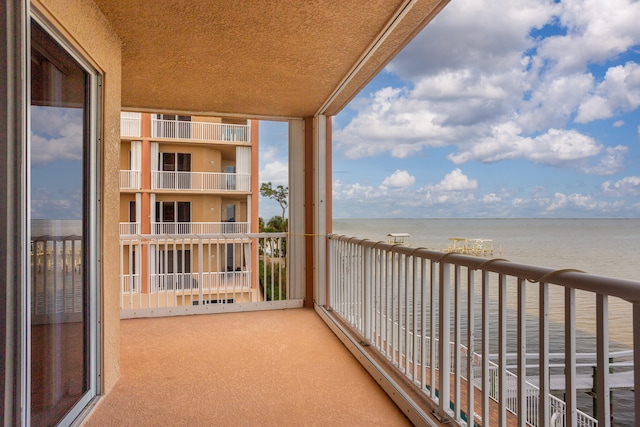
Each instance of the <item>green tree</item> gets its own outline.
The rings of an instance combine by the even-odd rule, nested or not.
[[[287,199],[288,197],[288,187],[280,185],[274,188],[271,182],[261,183],[260,194],[264,197],[272,199],[278,202],[282,210],[282,216],[281,214],[282,223],[285,223],[285,214],[288,203]]]

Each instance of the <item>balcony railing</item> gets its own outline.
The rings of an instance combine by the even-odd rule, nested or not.
[[[32,322],[37,323],[42,319],[52,316],[64,314],[68,320],[77,319],[74,315],[81,314],[83,310],[84,299],[82,261],[83,259],[82,236],[52,236],[33,237],[31,245],[31,287],[32,291],[31,308]]]
[[[120,189],[125,190],[136,190],[141,188],[141,181],[140,179],[141,175],[140,171],[134,170],[120,170]]]
[[[141,113],[121,112],[121,137],[141,138]]]
[[[141,230],[140,223],[134,222],[121,222],[120,225],[120,235],[137,235],[141,233]]]
[[[219,310],[224,310],[223,305],[234,304],[229,310],[257,309],[257,304],[267,303],[269,308],[301,307],[302,300],[289,299],[290,291],[287,278],[287,233],[255,234],[246,234],[232,238],[221,234],[198,235],[185,235],[178,238],[165,236],[145,235],[120,239],[120,277],[122,318],[149,315],[173,315],[177,313],[192,313],[198,310],[209,312],[217,306]],[[142,259],[141,254],[147,254],[147,259]],[[148,268],[142,269],[143,263]]]
[[[158,139],[182,139],[200,141],[209,141],[239,143],[249,144],[251,141],[250,125],[239,125],[204,122],[184,121],[170,120],[152,119],[152,137]]]
[[[193,234],[198,235],[221,234],[225,235],[236,234],[245,234],[249,232],[249,222],[159,222],[153,222],[151,225],[151,232],[155,235],[184,235]]]
[[[640,405],[640,373],[629,371],[629,366],[640,365],[640,282],[594,276],[572,270],[554,270],[511,263],[505,260],[480,258],[338,236],[330,236],[330,308],[361,334],[362,339],[388,360],[395,370],[417,386],[425,396],[437,404],[439,416],[462,426],[472,419],[484,426],[493,410],[498,425],[507,425],[507,415],[519,425],[542,426],[610,426],[610,396],[616,375],[622,375],[635,390],[635,403],[630,410]],[[618,350],[633,349],[632,362],[613,363],[613,358],[626,353],[610,352],[609,323],[609,304],[619,316],[627,313],[622,323],[633,334]],[[578,409],[577,380],[590,380],[594,376],[591,386],[597,399],[594,419]],[[586,324],[576,322],[576,305],[589,305],[590,318],[595,314],[595,331],[582,332]],[[577,363],[580,352],[593,351],[592,361]],[[552,364],[550,354],[559,351],[562,363]],[[552,395],[550,391],[559,389],[564,401]],[[479,408],[475,406],[475,395],[482,402]],[[510,365],[507,358],[514,356],[516,361]],[[430,345],[444,341],[449,345]],[[558,312],[557,302],[564,302]]]
[[[182,172],[160,171],[152,171],[152,189],[167,190],[188,190],[211,191],[242,191],[246,192],[250,191],[250,174],[226,173],[204,172]]]

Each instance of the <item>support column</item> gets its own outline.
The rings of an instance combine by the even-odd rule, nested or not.
[[[305,119],[304,139],[305,143],[304,160],[304,209],[305,227],[304,231],[305,239],[305,280],[306,286],[305,303],[305,307],[313,307],[315,296],[314,291],[315,287],[314,283],[315,277],[314,271],[315,265],[314,246],[313,242],[314,228],[314,178],[315,174],[313,169],[314,165],[314,150],[315,120],[312,116]]]
[[[326,306],[327,302],[327,228],[327,198],[331,196],[327,192],[327,118],[323,115],[319,115],[314,118],[313,153],[313,189],[315,190],[313,194],[313,232],[314,252],[313,257],[314,267],[314,300],[318,305]]]
[[[247,210],[248,220],[250,224],[249,233],[259,233],[259,166],[259,120],[249,120],[251,141],[251,182],[250,187],[251,191],[248,197]],[[251,287],[255,290],[259,290],[258,256],[251,256],[249,270],[252,274]],[[257,246],[259,241],[255,238],[251,240],[251,247],[250,254],[258,254]]]
[[[141,202],[140,210],[141,214],[139,218],[141,234],[151,234],[150,202],[151,180],[151,114],[142,112],[141,117],[141,178]],[[148,269],[149,245],[144,243],[140,245],[141,249],[140,260],[140,276],[142,293],[148,293],[149,289],[149,273]]]
[[[306,242],[306,212],[305,208],[306,202],[305,166],[306,162],[306,139],[305,135],[306,121],[302,120],[289,120],[289,219],[288,228],[289,234],[288,251],[289,263],[288,276],[289,292],[288,299],[306,299],[307,294],[311,300],[312,292],[307,293],[306,284],[311,283],[306,276],[307,265],[306,260],[307,247]]]

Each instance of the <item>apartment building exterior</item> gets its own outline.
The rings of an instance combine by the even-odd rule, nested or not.
[[[153,308],[256,301],[259,291],[255,277],[255,267],[251,255],[255,240],[248,237],[249,232],[257,232],[258,190],[257,169],[258,121],[245,119],[128,112],[121,112],[120,173],[121,307]]]

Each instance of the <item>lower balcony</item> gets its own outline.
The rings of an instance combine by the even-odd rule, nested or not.
[[[152,189],[157,190],[183,190],[206,191],[221,191],[225,192],[230,191],[247,192],[251,190],[250,174],[233,173],[199,172],[152,171],[151,175],[152,181]]]
[[[151,234],[156,235],[161,235],[165,234],[172,235],[187,235],[191,234],[198,235],[227,234],[245,234],[249,232],[249,222],[153,222],[151,225]]]

